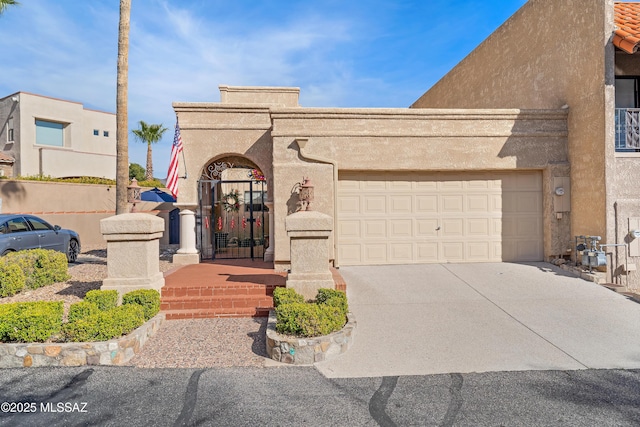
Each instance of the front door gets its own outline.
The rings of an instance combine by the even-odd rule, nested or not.
[[[200,184],[200,210],[197,220],[197,228],[198,244],[202,259],[235,259],[239,258],[262,259],[268,242],[266,227],[268,223],[268,212],[264,203],[266,199],[266,183],[262,181],[236,180],[202,180]]]

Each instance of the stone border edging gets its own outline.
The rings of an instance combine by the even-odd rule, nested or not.
[[[325,336],[313,337],[308,338],[287,336],[278,334],[275,329],[276,321],[275,310],[270,310],[269,315],[266,333],[266,350],[268,355],[272,360],[283,363],[297,365],[311,365],[314,363],[332,359],[347,351],[352,346],[356,323],[355,318],[351,312],[347,313],[347,323],[342,329]]]
[[[146,343],[148,338],[155,334],[165,319],[165,313],[159,313],[141,326],[125,336],[106,341],[90,342],[56,343],[0,343],[0,368],[59,366],[110,365],[123,365],[133,358],[142,348]]]

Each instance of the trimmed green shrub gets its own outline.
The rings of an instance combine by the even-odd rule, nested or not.
[[[36,289],[41,287],[68,280],[70,276],[68,273],[68,263],[65,254],[54,250],[38,249],[12,252],[5,256],[6,263],[15,264],[23,271],[25,278],[25,286],[30,289]]]
[[[338,330],[345,324],[345,318],[341,313],[339,309],[333,306],[323,304],[321,305],[313,303],[292,303],[288,304],[284,304],[276,308],[277,323],[276,324],[276,331],[283,334],[307,337],[326,335]]]
[[[7,297],[12,296],[21,291],[26,286],[26,279],[22,270],[18,265],[7,262],[4,257],[0,263],[0,297]]]
[[[0,311],[0,337],[3,342],[43,342],[50,338],[51,336],[60,332],[62,326],[63,306],[63,301],[51,302],[39,301],[37,302],[30,302],[7,304]]]
[[[332,305],[338,307],[345,315],[348,311],[348,306],[346,294],[345,292],[333,289],[323,288],[319,289],[315,299],[316,303],[321,304]]]
[[[84,297],[84,301],[94,303],[100,311],[106,311],[116,307],[118,300],[118,290],[89,290]]]
[[[277,307],[282,304],[297,303],[304,303],[304,297],[296,292],[293,288],[276,287],[273,293],[274,306]]]
[[[274,303],[276,315],[276,331],[283,334],[308,337],[326,335],[338,330],[344,326],[348,309],[347,298],[344,292],[331,289],[319,289],[314,301],[305,303],[303,297],[290,288],[277,288],[274,292]]]
[[[68,318],[68,322],[73,322],[79,319],[82,319],[100,312],[99,308],[95,303],[87,301],[82,301],[71,304],[69,311]]]
[[[144,311],[144,316],[145,320],[148,320],[155,316],[160,310],[160,295],[158,291],[151,289],[139,289],[141,290],[132,291],[123,295],[122,305],[132,304],[136,304],[142,307]]]
[[[67,341],[80,342],[104,341],[127,334],[143,324],[144,322],[144,311],[142,307],[136,304],[129,304],[120,306],[104,311],[100,311],[94,314],[66,323],[63,327],[63,331]]]

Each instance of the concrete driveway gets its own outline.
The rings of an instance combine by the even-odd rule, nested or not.
[[[326,377],[359,377],[530,370],[563,370],[621,368],[640,368],[640,305],[596,284],[577,278],[547,263],[514,264],[510,263],[488,263],[484,264],[443,264],[343,267],[339,270],[347,283],[350,307],[357,321],[354,343],[349,351],[336,359],[315,364]]]

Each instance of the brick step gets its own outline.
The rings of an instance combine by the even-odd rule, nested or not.
[[[244,284],[234,285],[222,284],[212,284],[208,285],[199,285],[163,287],[161,291],[162,298],[181,297],[197,297],[230,296],[272,296],[274,289],[280,285]]]
[[[197,309],[172,310],[164,311],[167,320],[191,319],[202,318],[238,318],[261,317],[267,317],[271,308],[265,307],[255,307],[253,308],[241,308]]]
[[[201,309],[232,308],[243,308],[270,307],[274,304],[271,296],[263,296],[233,295],[231,296],[205,297],[163,297],[161,300],[161,310]]]

